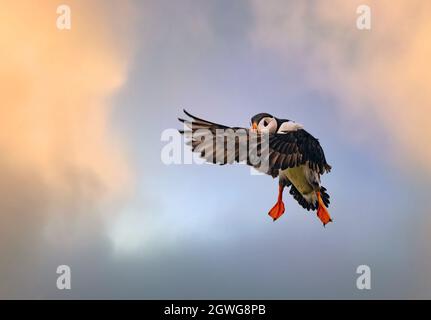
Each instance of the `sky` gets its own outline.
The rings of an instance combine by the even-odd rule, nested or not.
[[[0,151],[0,298],[113,299],[302,299],[358,299],[431,298],[430,214],[427,191],[431,183],[431,92],[430,88],[431,24],[429,17],[431,5],[422,0],[282,1],[158,1],[80,0],[0,1]],[[227,125],[248,127],[251,116],[262,111],[297,121],[318,138],[333,169],[321,179],[331,197],[330,213],[335,221],[324,229],[315,214],[305,211],[286,193],[286,213],[275,223],[266,215],[277,199],[277,181],[268,176],[252,175],[245,165],[222,166],[190,164],[165,165],[161,159],[163,130],[182,127],[177,120],[184,108],[202,118]],[[365,4],[371,7],[371,30],[357,30],[357,6]],[[67,4],[71,10],[71,30],[59,30],[56,25],[58,5]],[[357,266],[368,265],[371,271],[371,290],[357,290]],[[58,265],[68,265],[71,270],[71,290],[57,290]]]

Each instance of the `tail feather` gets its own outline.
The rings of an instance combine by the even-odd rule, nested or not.
[[[300,205],[304,208],[310,211],[310,210],[314,211],[318,208],[318,204],[317,197],[312,197],[313,201],[311,202],[310,202],[297,190],[293,184],[292,184],[289,192]],[[323,202],[327,208],[328,206],[329,208],[330,201],[330,197],[325,187],[321,186],[320,191]]]
[[[330,197],[328,193],[326,192],[327,190],[325,187],[321,186],[320,189],[321,196],[324,203],[327,208],[329,207],[330,201]]]

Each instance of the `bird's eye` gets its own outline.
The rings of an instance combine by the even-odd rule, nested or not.
[[[265,119],[263,123],[264,123],[264,126],[267,126],[269,122]]]

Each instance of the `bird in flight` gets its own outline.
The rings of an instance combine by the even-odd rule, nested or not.
[[[211,122],[194,116],[184,110],[184,113],[191,119],[178,118],[184,125],[184,130],[179,130],[188,140],[187,144],[191,146],[193,152],[199,153],[202,158],[211,163],[223,165],[238,162],[244,162],[262,172],[279,179],[278,196],[276,204],[271,208],[268,214],[275,221],[282,216],[285,211],[285,207],[282,199],[284,188],[290,188],[289,192],[300,205],[309,211],[317,211],[317,215],[324,226],[332,220],[327,209],[330,203],[329,196],[325,187],[321,186],[320,175],[330,172],[331,167],[326,161],[324,153],[319,141],[309,133],[299,124],[290,120],[277,118],[267,113],[260,113],[251,117],[251,128],[230,127]],[[226,132],[234,135],[233,143],[228,144]],[[260,162],[255,161],[260,152],[261,157]],[[263,160],[268,162],[266,166],[262,165]]]

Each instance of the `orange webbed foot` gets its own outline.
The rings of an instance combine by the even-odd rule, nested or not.
[[[332,222],[332,220],[326,207],[324,204],[319,191],[318,193],[317,191],[318,205],[317,214],[318,218],[322,221],[324,227],[327,223]]]
[[[282,216],[285,211],[285,207],[283,201],[278,201],[274,206],[269,212],[268,215],[272,217],[273,219],[273,221],[275,221],[280,217]]]

